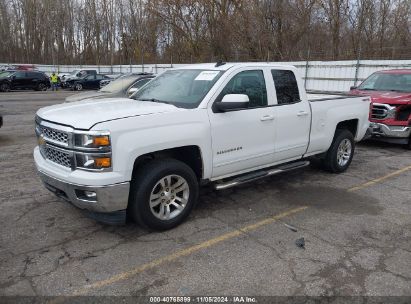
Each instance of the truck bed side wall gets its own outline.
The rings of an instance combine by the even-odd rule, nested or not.
[[[319,154],[327,151],[331,144],[336,130],[337,125],[341,122],[351,120],[358,120],[357,131],[354,135],[356,141],[360,141],[364,136],[369,125],[368,117],[370,102],[369,98],[359,97],[354,98],[335,99],[316,101],[310,102],[312,113],[312,122],[309,147],[308,146],[307,155]]]

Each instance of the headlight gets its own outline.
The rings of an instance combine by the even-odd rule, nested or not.
[[[388,106],[387,114],[386,118],[395,118],[396,114],[396,107],[394,106]]]
[[[111,153],[100,153],[96,154],[86,153],[75,153],[76,161],[76,168],[80,169],[89,170],[95,170],[100,171],[109,169],[113,166],[112,165]]]
[[[82,132],[77,132],[74,136],[74,147],[77,148],[84,150],[110,150],[110,145],[111,145],[109,132],[88,132],[80,133]]]
[[[89,131],[87,132],[75,131],[73,138],[73,147],[75,151],[75,158],[76,168],[79,169],[95,171],[103,171],[110,170],[112,166],[111,144],[110,133],[107,131]]]

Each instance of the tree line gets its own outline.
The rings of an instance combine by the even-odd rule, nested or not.
[[[385,59],[411,59],[411,0],[0,0],[0,62],[7,63],[70,64],[120,64],[208,62],[220,59],[230,61],[334,60],[378,58]]]

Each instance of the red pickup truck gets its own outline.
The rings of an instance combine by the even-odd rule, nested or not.
[[[357,95],[364,95],[371,96],[370,123],[371,138],[388,142],[404,144],[411,150],[411,69],[399,69],[395,70],[390,70],[378,71],[370,76],[357,87],[351,87],[350,94]]]

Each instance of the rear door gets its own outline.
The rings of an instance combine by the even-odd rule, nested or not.
[[[89,75],[85,77],[83,83],[83,88],[87,89],[91,89],[94,88],[96,80],[96,75]]]
[[[27,72],[27,87],[34,88],[36,88],[41,79],[40,80],[41,75],[39,73],[35,72]]]
[[[274,86],[277,104],[274,108],[274,112],[276,124],[275,131],[275,161],[282,161],[294,159],[302,156],[306,151],[309,142],[309,138],[311,123],[311,110],[308,100],[302,100],[303,92],[300,91],[295,74],[292,70],[271,69],[270,73],[271,77],[270,81]]]

